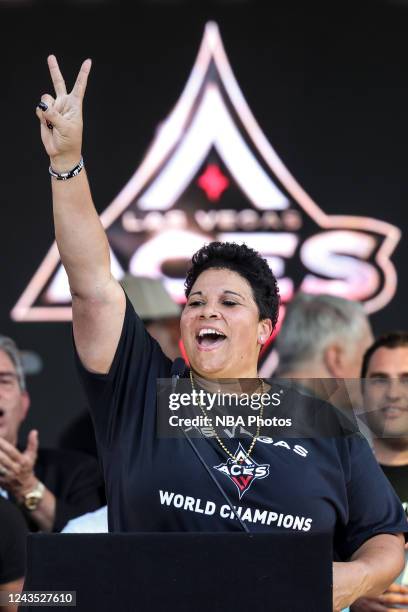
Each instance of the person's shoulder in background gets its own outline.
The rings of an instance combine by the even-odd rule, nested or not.
[[[351,435],[359,433],[359,427],[353,411],[331,401],[329,390],[324,389],[317,385],[322,380],[318,379],[310,379],[303,384],[299,379],[285,379],[273,378],[266,381],[271,385],[271,392],[279,393],[281,416],[286,415],[292,418],[291,437],[330,438],[346,438]],[[309,382],[314,384],[309,386]]]
[[[94,481],[99,483],[102,477],[101,473],[97,460],[89,454],[83,452],[58,448],[39,448],[36,466],[36,474],[44,483],[48,487],[55,493],[51,485],[58,489],[63,489],[78,476],[78,473],[85,473],[92,476]]]

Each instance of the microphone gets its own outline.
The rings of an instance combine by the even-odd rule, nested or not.
[[[186,368],[186,365],[184,359],[178,356],[173,363],[171,369],[171,385],[172,393],[175,391],[177,384],[178,379],[183,376]]]

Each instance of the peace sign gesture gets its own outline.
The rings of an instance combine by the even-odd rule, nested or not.
[[[41,138],[47,153],[50,158],[52,167],[58,172],[63,172],[69,170],[79,162],[81,155],[83,122],[82,121],[82,105],[87,83],[88,76],[91,68],[91,60],[87,59],[83,62],[72,91],[67,93],[66,86],[55,56],[50,54],[47,61],[56,96],[55,98],[48,94],[44,94],[41,98],[41,104],[37,107],[36,112],[41,124]]]

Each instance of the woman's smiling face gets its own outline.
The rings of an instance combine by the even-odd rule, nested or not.
[[[228,269],[216,269],[210,268],[199,275],[192,288],[181,317],[181,335],[190,364],[196,372],[207,378],[250,378],[257,377],[257,364],[260,347],[268,338],[272,330],[271,319],[259,320],[259,311],[250,285],[247,280],[237,273]]]

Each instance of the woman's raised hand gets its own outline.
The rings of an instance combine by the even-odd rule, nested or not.
[[[58,172],[64,172],[73,168],[79,161],[81,157],[83,124],[82,117],[82,105],[87,83],[88,76],[91,68],[91,60],[87,59],[83,62],[72,91],[67,93],[66,85],[58,65],[55,55],[50,55],[47,60],[55,92],[55,98],[48,94],[44,94],[41,98],[41,107],[37,106],[36,112],[41,124],[41,138],[54,170]],[[43,110],[46,105],[47,109]]]

